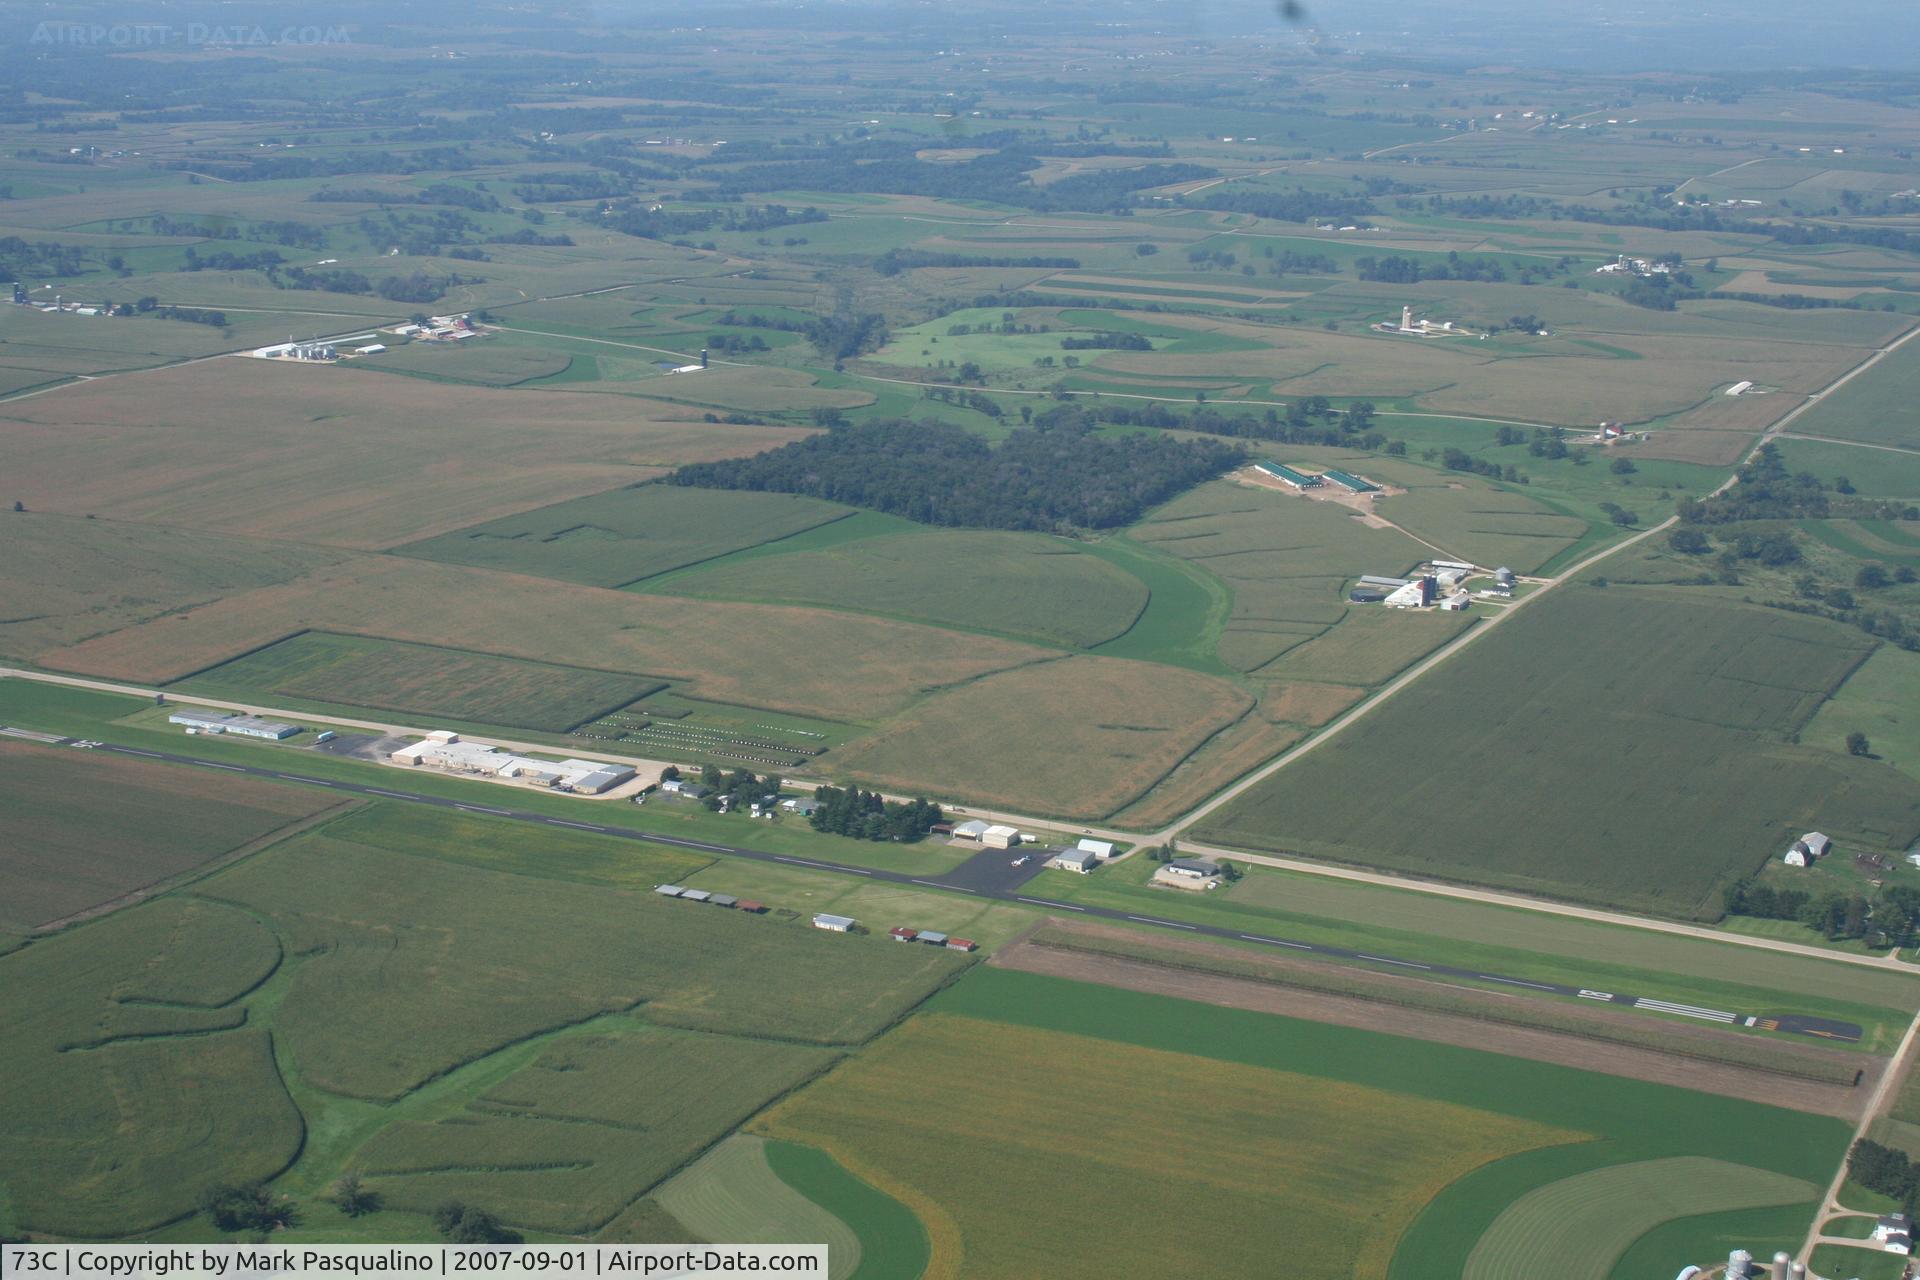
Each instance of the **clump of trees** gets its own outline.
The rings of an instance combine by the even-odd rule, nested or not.
[[[1920,1163],[1913,1162],[1903,1151],[1866,1139],[1861,1139],[1855,1143],[1848,1156],[1848,1172],[1853,1181],[1870,1190],[1894,1199],[1911,1209],[1916,1190],[1920,1190]]]
[[[857,313],[837,312],[832,315],[811,319],[802,326],[803,335],[824,355],[836,360],[847,359],[884,345],[890,335],[884,316],[877,313]]]
[[[356,1218],[376,1211],[381,1207],[382,1199],[378,1193],[366,1187],[359,1171],[349,1170],[341,1175],[331,1186],[327,1198],[346,1216]]]
[[[444,1203],[434,1210],[433,1219],[436,1228],[445,1239],[454,1244],[515,1244],[524,1240],[520,1233],[504,1225],[491,1212],[453,1200]]]
[[[941,807],[922,798],[907,802],[887,801],[876,792],[822,785],[815,790],[814,798],[820,805],[809,818],[810,825],[817,831],[873,841],[915,842],[924,838],[934,824],[944,821]]]
[[[1080,421],[1017,429],[996,447],[960,427],[945,423],[877,420],[833,425],[827,432],[753,457],[682,467],[669,482],[708,488],[795,493],[882,511],[932,525],[1008,529],[1110,528],[1133,523],[1152,506],[1244,462],[1241,449],[1215,441],[1184,442],[1157,435],[1104,436]]]
[[[243,1184],[219,1184],[207,1189],[200,1199],[200,1209],[219,1230],[227,1232],[251,1231],[266,1232],[293,1225],[297,1219],[296,1206],[291,1199],[278,1196],[261,1182]]]

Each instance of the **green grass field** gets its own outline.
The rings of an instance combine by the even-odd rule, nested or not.
[[[1462,1280],[1523,1280],[1549,1272],[1579,1280],[1607,1280],[1628,1248],[1645,1233],[1672,1219],[1758,1208],[1800,1204],[1817,1197],[1822,1189],[1807,1180],[1697,1156],[1681,1156],[1596,1169],[1543,1186],[1521,1197],[1497,1217],[1469,1256]]]
[[[1148,603],[1148,589],[1137,578],[1063,539],[1020,533],[925,530],[848,541],[827,549],[765,555],[712,566],[674,577],[672,591],[704,598],[813,605],[888,615],[914,621],[990,631],[1050,644],[1089,649],[1128,631]]]
[[[1838,390],[1826,396],[1793,421],[1792,430],[1801,434],[1913,448],[1911,407],[1920,393],[1920,343],[1909,341]]]
[[[1907,1274],[1908,1259],[1873,1248],[1858,1248],[1849,1246],[1825,1244],[1817,1247],[1812,1254],[1810,1266],[1814,1274],[1849,1277],[1853,1280],[1902,1280]]]
[[[244,697],[286,697],[414,715],[447,717],[468,723],[491,724],[560,733],[663,688],[664,682],[640,676],[362,636],[306,631],[196,675],[186,685],[197,692]]]
[[[1796,439],[1781,439],[1777,444],[1784,462],[1792,473],[1810,472],[1830,486],[1845,478],[1861,496],[1872,498],[1920,498],[1920,452],[1907,453],[1842,444]],[[1911,449],[1919,448],[1911,438],[1904,445]],[[1797,430],[1804,418],[1793,424]]]
[[[1801,735],[1802,742],[1835,750],[1845,750],[1846,735],[1856,731],[1867,734],[1873,754],[1910,777],[1920,781],[1920,714],[1914,707],[1914,692],[1920,689],[1920,654],[1889,645],[1878,648],[1819,710]]]
[[[853,1280],[914,1280],[925,1273],[929,1257],[929,1241],[925,1230],[913,1213],[904,1205],[850,1174],[825,1152],[791,1143],[772,1141],[764,1145],[765,1160],[781,1181],[851,1225],[860,1238],[860,1266]]]
[[[250,778],[212,778],[145,761],[0,739],[0,928],[24,932],[177,877],[319,812],[332,801],[313,791]]]
[[[123,1234],[158,1225],[189,1210],[198,1191],[216,1180],[272,1177],[302,1148],[302,1121],[277,1076],[270,1033],[238,1024],[228,1008],[281,964],[280,943],[241,911],[215,904],[169,898],[124,912],[0,959],[0,1009],[10,1033],[0,1039],[0,1068],[10,1083],[0,1107],[9,1141],[0,1145],[0,1200],[11,1228],[94,1236]]]
[[[1223,664],[1217,650],[1232,610],[1232,589],[1215,575],[1122,534],[1087,545],[1087,551],[1129,572],[1145,584],[1148,594],[1147,606],[1124,633],[1098,647],[1103,656],[1164,662],[1212,674],[1226,674],[1230,669]]]
[[[427,1230],[420,1211],[460,1194],[532,1229],[586,1231],[618,1218],[632,1202],[759,1107],[882,1029],[968,964],[953,953],[812,931],[790,907],[761,918],[661,899],[646,890],[654,877],[681,876],[704,861],[675,851],[586,839],[395,806],[376,806],[279,844],[194,886],[0,958],[0,1002],[16,1032],[0,1051],[8,1077],[23,1082],[0,1107],[8,1132],[22,1136],[0,1158],[1,1226],[99,1236],[155,1226],[189,1211],[201,1188],[224,1178],[271,1177],[298,1156],[281,1189],[314,1199],[344,1167],[364,1171],[390,1202],[371,1227],[412,1239]],[[121,1149],[126,1128],[143,1134],[137,1159]]]
[[[1129,627],[1145,605],[1147,592],[1139,581],[1090,557],[1076,543],[1029,534],[929,530],[865,513],[850,520],[846,537],[798,538],[763,548],[763,554],[736,556],[667,580],[674,592],[708,597],[813,604],[887,614],[946,625],[1005,632],[1078,647],[1095,645]]]
[[[1867,641],[1847,628],[1776,611],[1676,600],[1652,592],[1580,586],[1534,606],[1334,743],[1279,774],[1202,823],[1202,833],[1215,839],[1675,916],[1719,918],[1721,886],[1757,868],[1799,830],[1829,829],[1858,845],[1892,850],[1920,835],[1920,802],[1902,777],[1885,765],[1787,742],[1866,654]],[[1660,800],[1678,777],[1687,777],[1691,803],[1677,808]],[[1362,799],[1333,778],[1380,779],[1381,791]],[[1574,716],[1583,728],[1578,736],[1563,731]]]
[[[826,1067],[835,1056],[827,1050],[770,1040],[708,1035],[643,1026],[626,1029],[610,1020],[607,1033],[556,1038],[535,1060],[475,1097],[466,1107],[439,1121],[402,1121],[388,1126],[354,1156],[356,1163],[391,1207],[425,1213],[449,1199],[488,1205],[519,1224],[571,1235],[594,1230],[768,1102]]]
[[[660,1188],[656,1198],[677,1220],[709,1240],[750,1243],[819,1242],[828,1245],[830,1280],[852,1280],[866,1263],[861,1235],[848,1221],[832,1213],[782,1178],[773,1168],[770,1153],[777,1145],[791,1149],[791,1144],[773,1144],[753,1135],[738,1134],[719,1144]],[[866,1265],[866,1275],[883,1274],[880,1268]],[[907,1221],[918,1231],[918,1224],[908,1213]]]
[[[818,1044],[858,1043],[964,964],[930,948],[897,955],[874,943],[839,939],[765,919],[568,882],[507,875],[374,849],[328,833],[305,836],[224,874],[204,891],[264,914],[306,960],[296,971],[275,1024],[288,1052],[314,1086],[351,1097],[392,1100],[449,1069],[542,1031],[641,1004],[651,1022],[717,1032],[758,1031]],[[780,982],[744,978],[777,970]]]
[[[828,524],[849,514],[846,507],[784,494],[694,490],[667,485],[641,485],[565,502],[463,529],[400,548],[401,553],[446,562],[527,573],[597,586],[619,586]]]

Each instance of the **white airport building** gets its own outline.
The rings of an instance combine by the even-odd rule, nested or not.
[[[300,726],[234,713],[180,711],[169,716],[169,723],[183,726],[192,732],[216,734],[232,734],[278,741],[300,733]]]
[[[488,744],[464,741],[455,733],[440,730],[422,740],[391,752],[389,760],[396,765],[427,766],[460,773],[476,774],[588,794],[601,794],[633,778],[637,772],[630,766],[607,762],[572,759],[552,761],[516,755]]]

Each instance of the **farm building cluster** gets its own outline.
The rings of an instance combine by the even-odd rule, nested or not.
[[[1451,321],[1435,321],[1427,318],[1415,319],[1410,305],[1403,307],[1399,322],[1383,321],[1372,326],[1377,332],[1400,335],[1423,336],[1476,336],[1472,331]]]
[[[1726,1280],[1808,1280],[1809,1273],[1807,1267],[1784,1252],[1776,1252],[1770,1265],[1757,1262],[1747,1249],[1734,1249],[1729,1255],[1723,1274]],[[1677,1280],[1691,1280],[1695,1277],[1706,1277],[1708,1270],[1698,1267],[1690,1267],[1681,1272]]]
[[[1382,604],[1387,608],[1465,610],[1475,597],[1467,585],[1472,578],[1484,575],[1484,571],[1463,562],[1434,560],[1413,578],[1363,574],[1349,592],[1348,599],[1355,604]],[[1479,596],[1489,599],[1509,599],[1518,581],[1512,570],[1503,566],[1492,571],[1492,585],[1480,589]]]
[[[1317,472],[1306,471],[1296,467],[1268,460],[1263,460],[1255,464],[1258,471],[1267,476],[1280,481],[1293,489],[1303,491],[1330,483],[1353,494],[1377,493],[1382,487],[1367,479],[1339,469],[1328,469]]]
[[[470,315],[463,313],[451,315],[432,316],[424,323],[408,323],[397,326],[390,330],[394,335],[426,341],[460,341],[477,335],[480,331]]]
[[[1614,262],[1606,263],[1595,269],[1595,274],[1641,277],[1671,274],[1677,265],[1669,260],[1652,260],[1620,254]]]
[[[391,752],[388,759],[396,765],[433,767],[456,774],[518,782],[581,794],[600,795],[632,780],[636,775],[634,767],[610,762],[575,759],[552,761],[517,755],[488,744],[464,741],[457,733],[437,730],[422,740]]]

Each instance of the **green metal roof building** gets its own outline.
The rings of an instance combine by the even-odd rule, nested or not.
[[[1305,488],[1318,486],[1323,482],[1320,476],[1301,472],[1283,464],[1262,460],[1256,466],[1262,472],[1297,488]]]
[[[1364,479],[1341,470],[1329,469],[1323,473],[1325,479],[1330,480],[1355,493],[1379,491],[1380,486]]]

